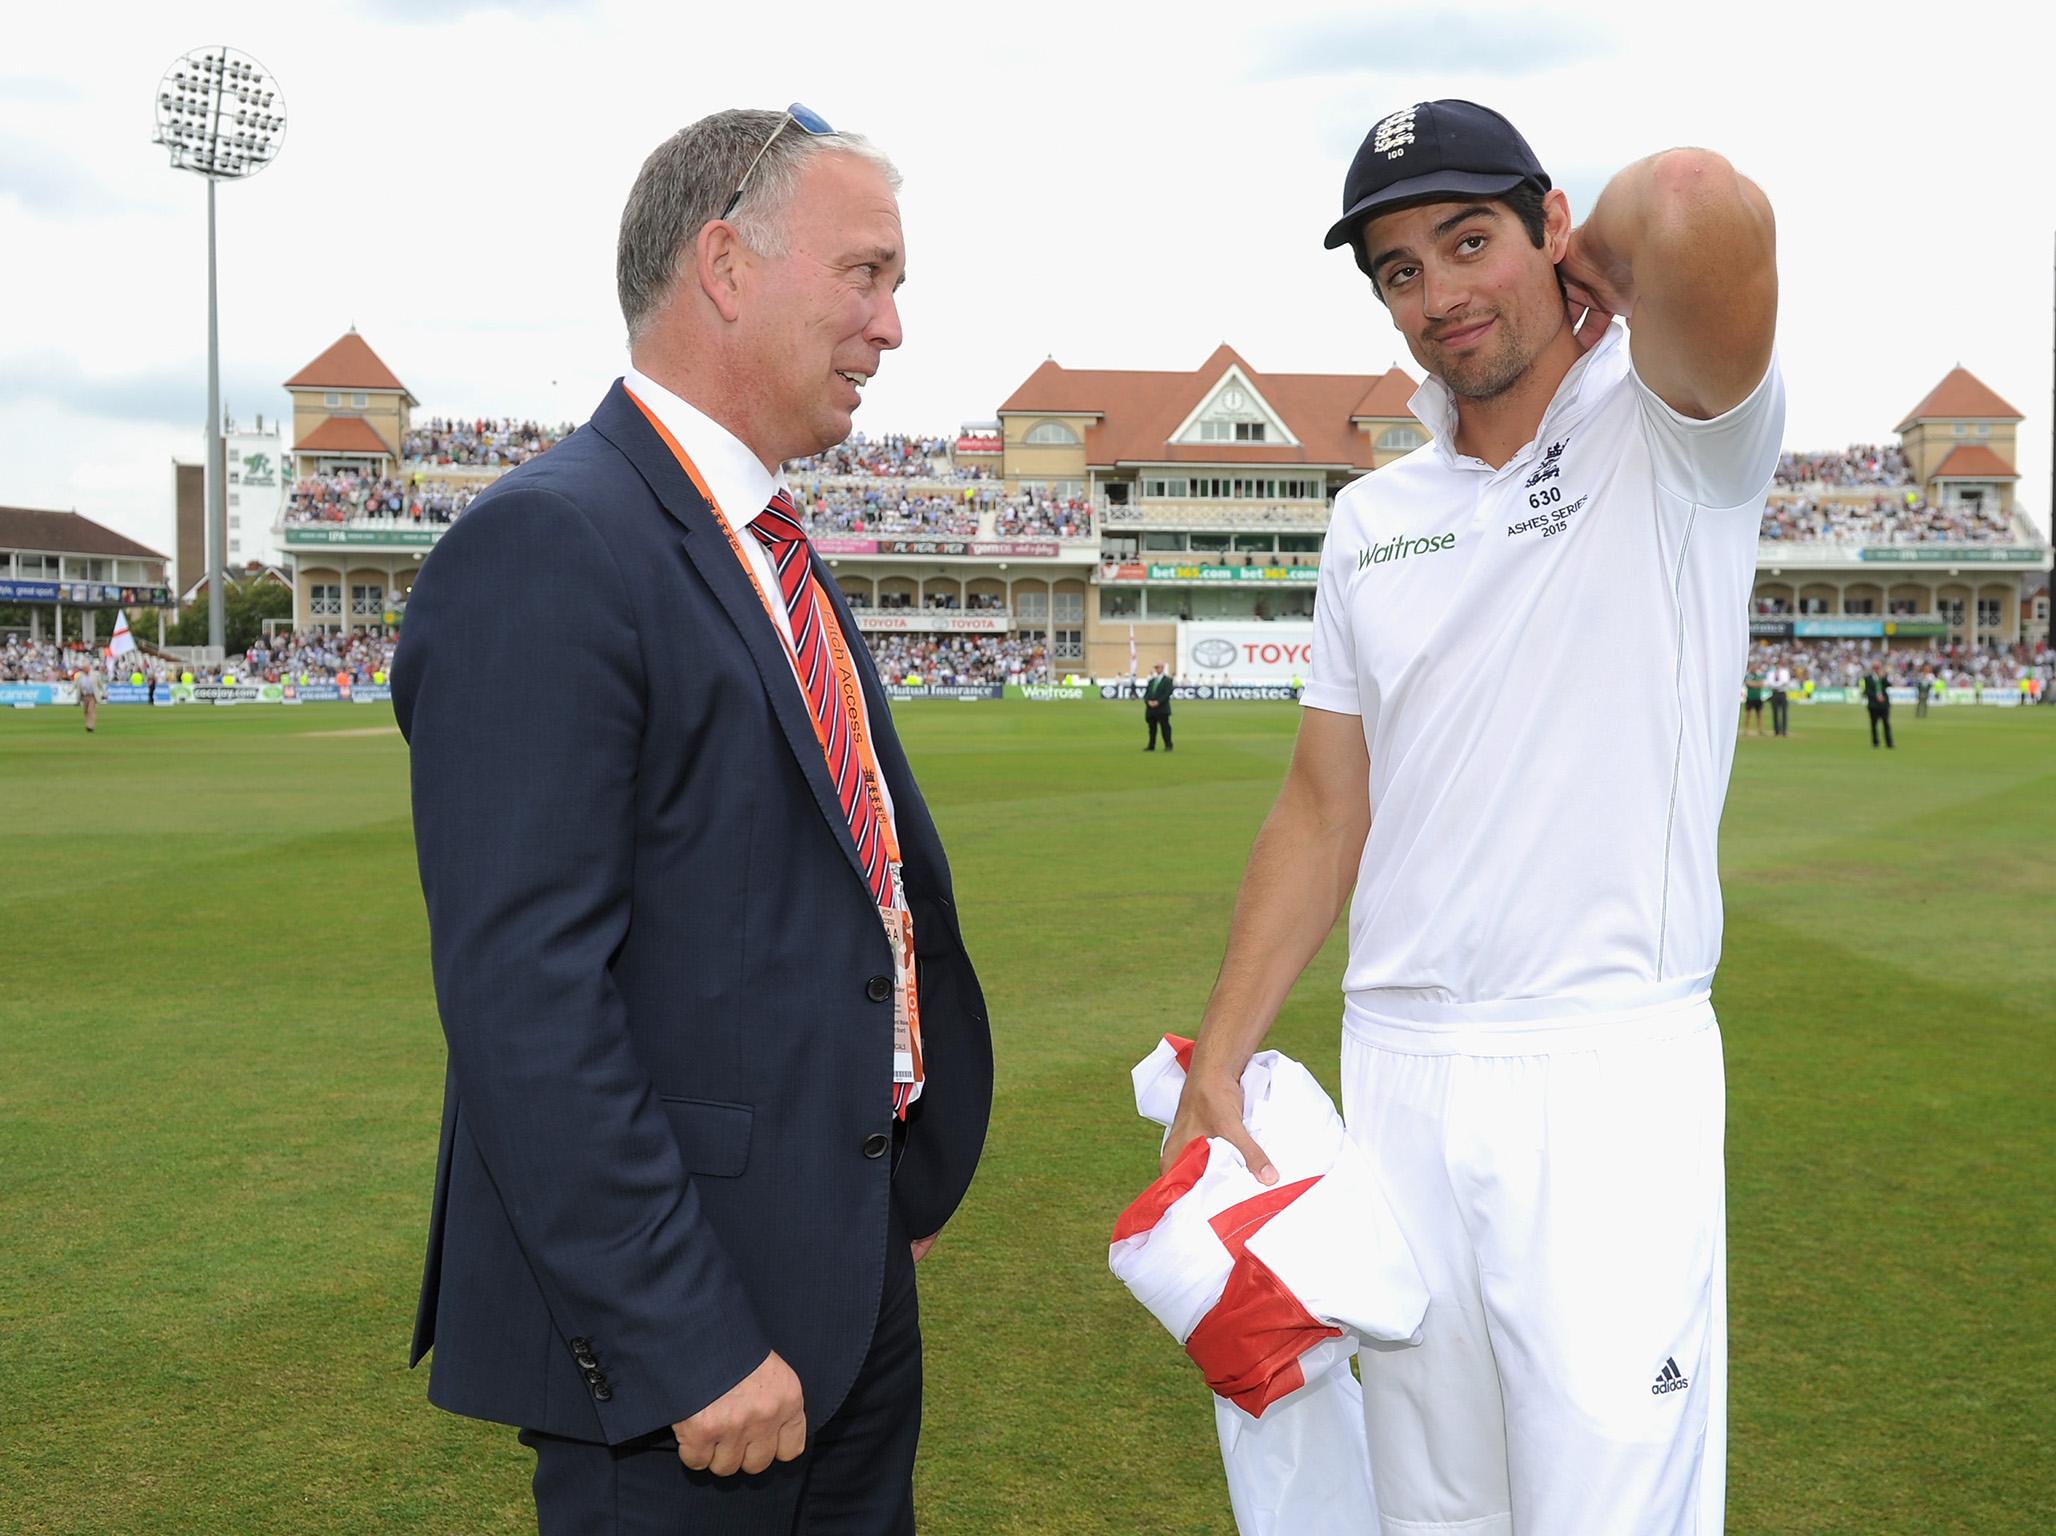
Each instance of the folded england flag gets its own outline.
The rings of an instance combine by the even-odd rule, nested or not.
[[[1374,1171],[1325,1094],[1303,1066],[1275,1051],[1254,1057],[1243,1075],[1245,1125],[1280,1175],[1275,1185],[1260,1184],[1227,1140],[1194,1140],[1118,1218],[1110,1245],[1110,1268],[1192,1356],[1216,1397],[1217,1426],[1238,1526],[1245,1536],[1307,1536],[1376,1529],[1358,1386],[1347,1364],[1361,1342],[1417,1343],[1427,1303],[1426,1289]],[[1192,1043],[1169,1035],[1133,1072],[1138,1111],[1162,1125],[1174,1118]]]

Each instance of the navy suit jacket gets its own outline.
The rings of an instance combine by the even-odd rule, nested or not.
[[[428,555],[412,591],[393,676],[398,721],[410,744],[415,834],[448,1067],[428,1253],[410,1364],[434,1347],[429,1398],[458,1413],[615,1445],[693,1415],[778,1351],[801,1378],[810,1428],[837,1410],[866,1354],[881,1299],[890,1201],[913,1237],[938,1232],[967,1191],[989,1121],[993,1063],[984,1002],[958,926],[949,869],[864,646],[853,646],[896,819],[916,937],[927,1085],[910,1112],[898,1171],[875,1139],[891,1132],[892,1004],[877,999],[891,954],[782,642],[707,503],[618,381],[585,428],[484,491]],[[858,633],[834,581],[815,566],[847,635]]]

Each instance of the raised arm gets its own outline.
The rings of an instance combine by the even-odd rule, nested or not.
[[[1589,307],[1629,319],[1633,364],[1645,384],[1678,414],[1703,420],[1719,416],[1747,398],[1766,372],[1773,347],[1777,304],[1774,218],[1762,190],[1712,151],[1680,147],[1631,164],[1608,183],[1586,221],[1574,231],[1560,269],[1573,310]]]
[[[1275,1180],[1268,1161],[1242,1127],[1240,1075],[1263,1040],[1297,977],[1317,953],[1350,896],[1370,826],[1369,761],[1361,718],[1308,707],[1303,711],[1291,766],[1277,800],[1256,838],[1236,903],[1224,961],[1203,1017],[1181,1101],[1163,1150],[1165,1168],[1194,1137],[1222,1136],[1241,1148],[1250,1169],[1267,1183]]]

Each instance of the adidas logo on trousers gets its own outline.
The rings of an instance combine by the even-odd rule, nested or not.
[[[1690,1384],[1689,1378],[1685,1377],[1677,1365],[1674,1358],[1667,1358],[1665,1365],[1659,1373],[1650,1390],[1654,1396],[1686,1389]]]

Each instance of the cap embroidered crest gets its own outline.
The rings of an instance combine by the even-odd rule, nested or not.
[[[1405,153],[1405,146],[1415,143],[1415,105],[1394,113],[1375,126],[1373,151],[1383,155],[1389,160],[1400,158]]]
[[[1344,180],[1341,217],[1327,229],[1324,247],[1351,246],[1359,266],[1368,273],[1368,254],[1360,237],[1367,218],[1385,208],[1454,198],[1470,201],[1498,198],[1524,183],[1545,194],[1552,184],[1524,139],[1502,115],[1476,103],[1453,98],[1418,102],[1381,118],[1364,138]]]

